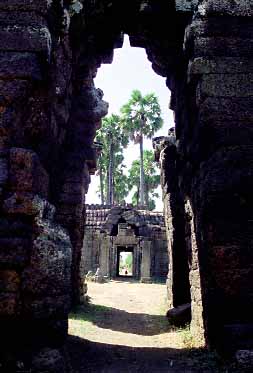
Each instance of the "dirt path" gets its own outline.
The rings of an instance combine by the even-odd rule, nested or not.
[[[235,371],[218,368],[216,358],[209,353],[195,348],[186,348],[185,339],[187,331],[180,332],[170,329],[165,314],[165,301],[166,289],[165,285],[155,284],[143,284],[131,282],[113,282],[104,284],[88,283],[90,303],[85,309],[80,309],[70,317],[69,337],[69,348],[74,372],[105,373],[148,373],[179,372],[183,373],[200,372],[229,372]]]

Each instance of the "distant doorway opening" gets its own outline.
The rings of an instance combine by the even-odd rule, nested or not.
[[[133,277],[133,249],[134,248],[130,247],[119,246],[117,249],[117,276],[120,277]]]

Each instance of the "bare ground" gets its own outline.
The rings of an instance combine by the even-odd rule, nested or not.
[[[144,284],[128,281],[113,281],[106,284],[88,283],[88,293],[90,297],[90,303],[85,308],[80,308],[71,314],[69,325],[69,348],[72,365],[75,373],[87,372],[92,373],[148,373],[179,372],[183,373],[200,372],[238,372],[232,368],[222,366],[216,355],[210,353],[194,344],[187,329],[183,330],[176,330],[170,327],[165,316],[166,309],[165,304],[166,286],[159,284]]]

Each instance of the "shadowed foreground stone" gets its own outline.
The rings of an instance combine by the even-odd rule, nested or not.
[[[64,359],[64,357],[60,351],[55,349],[44,349],[40,351],[38,355],[34,356],[34,357],[32,361],[32,368],[36,371],[43,371],[55,373],[65,373],[67,368]]]
[[[174,325],[178,327],[183,326],[190,323],[191,319],[191,304],[185,304],[169,310],[166,315],[170,324]]]

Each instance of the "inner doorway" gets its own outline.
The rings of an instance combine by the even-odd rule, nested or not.
[[[133,276],[133,247],[129,247],[119,246],[117,248],[117,277],[128,277],[132,278]]]

